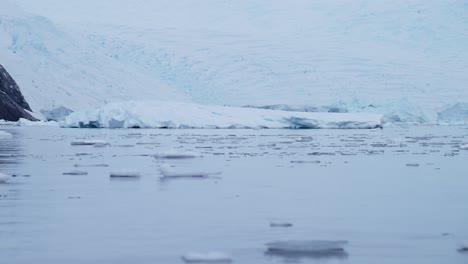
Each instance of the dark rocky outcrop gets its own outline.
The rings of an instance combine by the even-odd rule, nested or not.
[[[32,111],[29,105],[24,98],[17,84],[14,80],[5,69],[1,64],[0,67],[0,118],[9,121],[18,121],[21,117],[30,120],[37,120],[30,114],[25,110]]]

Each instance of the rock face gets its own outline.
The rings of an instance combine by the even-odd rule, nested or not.
[[[24,98],[17,84],[1,64],[0,67],[0,119],[3,119],[7,121],[18,121],[21,117],[30,120],[37,120],[25,110],[32,111],[30,107]]]

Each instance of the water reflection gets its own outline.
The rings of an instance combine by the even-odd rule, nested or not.
[[[335,259],[342,260],[347,259],[349,255],[346,251],[342,250],[333,250],[318,252],[290,252],[271,250],[267,250],[264,254],[268,257],[274,258],[278,258],[282,259],[284,263],[299,263],[306,260],[314,260]]]
[[[11,130],[1,129],[13,135],[11,138],[7,137],[4,138],[0,137],[0,171],[10,170],[16,167],[17,164],[20,164],[24,157],[24,152],[23,148],[19,139],[22,136],[19,134],[19,130],[15,130],[13,129]]]

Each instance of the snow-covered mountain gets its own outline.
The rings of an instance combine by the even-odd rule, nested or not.
[[[393,1],[352,0],[338,1],[319,1],[297,0],[290,1],[234,0],[177,1],[161,0],[103,0],[97,1],[17,0],[6,9],[2,7],[0,15],[0,57],[4,65],[10,69],[34,110],[62,105],[78,110],[104,103],[130,99],[153,99],[239,106],[282,104],[297,106],[336,106],[353,111],[381,113],[394,120],[435,122],[438,113],[457,103],[468,102],[468,2],[460,0],[438,1],[409,0]]]

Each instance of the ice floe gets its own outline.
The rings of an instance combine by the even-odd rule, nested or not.
[[[461,145],[460,148],[460,149],[464,150],[468,150],[468,144],[463,144],[465,145]]]
[[[65,127],[88,128],[199,128],[323,128],[350,129],[369,129],[382,127],[382,116],[378,114],[354,113],[323,113],[295,112],[261,109],[254,109],[235,107],[202,105],[190,103],[151,101],[129,101],[120,103],[111,103],[94,110],[79,112],[75,112],[68,116],[61,125]]]
[[[75,164],[74,167],[109,167],[109,165],[107,164]]]
[[[64,175],[73,175],[77,176],[82,175],[88,175],[88,172],[76,170],[72,171],[61,173]]]
[[[110,172],[110,177],[113,178],[136,178],[141,177],[141,173],[135,170],[131,169],[120,169],[122,170],[118,170]]]
[[[225,253],[221,252],[209,252],[205,253],[191,252],[193,253],[188,253],[182,256],[182,260],[186,263],[230,263],[233,261],[231,256]]]
[[[93,146],[95,145],[104,146],[111,145],[107,142],[102,140],[76,140],[69,143],[73,146]]]

